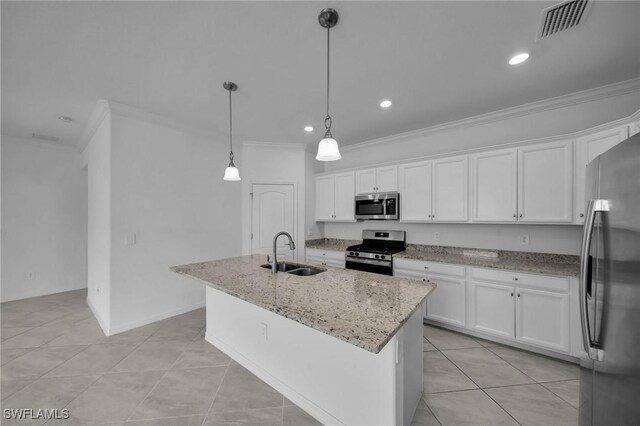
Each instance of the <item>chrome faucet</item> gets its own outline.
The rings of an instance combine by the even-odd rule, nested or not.
[[[277,240],[280,235],[286,235],[288,238],[289,242],[284,244],[289,246],[291,250],[295,250],[295,244],[291,236],[288,232],[282,231],[278,233],[274,236],[273,243],[273,256],[272,265],[271,269],[272,273],[277,273],[277,267],[276,248]]]

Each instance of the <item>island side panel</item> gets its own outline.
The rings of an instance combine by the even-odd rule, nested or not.
[[[399,420],[404,417],[403,397],[397,398],[397,388],[402,389],[403,372],[396,360],[396,336],[377,354],[372,353],[207,286],[207,322],[206,339],[320,421],[325,424],[374,425],[390,425],[411,422]],[[421,362],[415,374],[421,374],[422,367]]]

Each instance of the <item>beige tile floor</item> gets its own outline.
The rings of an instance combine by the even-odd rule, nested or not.
[[[316,421],[273,389],[204,340],[205,312],[201,309],[106,338],[86,305],[86,291],[74,291],[1,304],[1,408],[67,408],[72,416],[67,421],[50,420],[45,424],[162,425],[314,425]],[[495,424],[550,425],[577,424],[578,372],[577,366],[478,340],[433,327],[424,327],[424,396],[413,420],[413,425],[491,425]],[[45,422],[18,422],[2,419],[2,424],[41,424]]]

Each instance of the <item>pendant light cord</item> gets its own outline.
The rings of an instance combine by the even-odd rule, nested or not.
[[[230,133],[229,131],[230,139],[230,161],[233,162],[234,154],[233,156],[232,143],[232,109],[231,92],[233,92],[229,89],[229,103],[230,117],[229,115],[230,121]]]
[[[329,113],[330,91],[330,28],[331,27],[327,26],[327,103],[326,107],[327,111],[325,122],[326,133],[325,137],[331,137],[330,129],[331,129],[332,120]]]

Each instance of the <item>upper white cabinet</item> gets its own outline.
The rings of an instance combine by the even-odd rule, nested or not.
[[[502,222],[557,223],[572,221],[573,157],[572,141],[562,141],[550,143],[533,145],[516,148],[479,153],[472,156],[472,220],[480,222]]]
[[[372,169],[360,170],[356,172],[356,194],[364,194],[380,192],[398,192],[398,166],[386,166]]]
[[[432,161],[421,162],[406,164],[399,166],[400,208],[400,220],[404,222],[419,222],[430,221],[432,208],[432,190],[431,173]]]
[[[576,179],[575,192],[575,209],[576,213],[574,219],[576,223],[584,223],[584,217],[587,200],[585,200],[585,190],[586,166],[598,156],[627,138],[629,134],[629,126],[625,125],[621,125],[609,129],[596,132],[579,138],[575,141],[576,152],[575,154],[576,164],[575,181]]]
[[[354,188],[355,186],[354,177],[354,172],[348,172],[336,174],[316,176],[316,221],[355,222]]]
[[[400,196],[400,215],[403,222],[468,221],[467,207],[468,193],[468,160],[466,155],[407,164],[399,166]]]
[[[534,145],[518,148],[518,222],[572,222],[573,158],[573,144],[571,140],[565,141]]]
[[[432,186],[433,190],[432,205],[432,220],[443,221],[468,221],[468,211],[467,207],[468,197],[468,156],[458,156],[433,160],[432,171]]]
[[[472,206],[472,220],[480,222],[486,221],[491,222],[505,222],[517,220],[517,149],[506,149],[475,154],[471,156]]]

